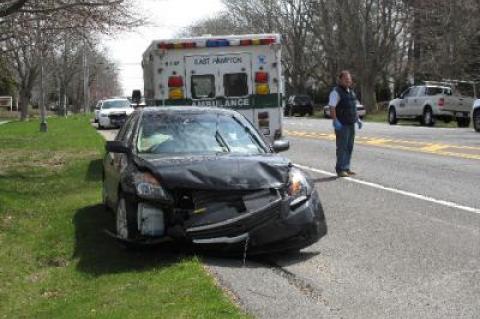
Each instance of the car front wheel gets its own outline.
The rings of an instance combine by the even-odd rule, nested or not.
[[[390,125],[394,125],[397,124],[398,120],[396,115],[396,111],[394,107],[390,107],[388,115],[388,121]]]
[[[120,238],[125,240],[129,240],[133,239],[138,236],[137,215],[137,205],[128,201],[123,194],[120,194],[115,214],[115,225],[116,235]]]
[[[480,132],[480,109],[476,109],[474,112],[473,117],[473,125],[476,132]]]

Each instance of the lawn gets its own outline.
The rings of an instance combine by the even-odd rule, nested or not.
[[[50,117],[48,133],[39,133],[39,121],[7,123],[0,127],[0,318],[242,318],[246,317],[223,293],[205,271],[198,258],[172,249],[165,251],[160,248],[137,252],[125,250],[105,233],[104,229],[111,229],[112,217],[101,205],[101,162],[104,141],[89,124],[89,119],[83,115],[66,119]]]

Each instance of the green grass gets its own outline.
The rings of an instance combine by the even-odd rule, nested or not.
[[[48,120],[49,128],[48,133],[40,133],[38,121],[8,123],[0,127],[0,318],[242,318],[246,317],[222,292],[206,272],[197,257],[160,249],[136,252],[126,251],[104,233],[104,229],[111,229],[112,217],[100,204],[101,196],[101,161],[104,141],[90,125],[88,117],[78,116],[67,119],[53,118]]]

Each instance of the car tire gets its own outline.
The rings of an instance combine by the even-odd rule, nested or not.
[[[118,198],[117,206],[115,210],[115,233],[120,239],[129,240],[135,239],[139,235],[137,217],[137,205],[127,200],[124,194],[121,191]]]
[[[421,119],[421,123],[426,126],[432,127],[435,123],[433,114],[432,110],[428,105],[424,110]]]
[[[480,132],[480,109],[476,109],[473,114],[473,126],[476,132]]]
[[[389,109],[388,116],[388,121],[390,125],[396,125],[398,123],[398,119],[396,113],[395,107],[391,106]]]
[[[455,120],[457,121],[457,126],[460,128],[464,128],[469,126],[470,124],[470,118],[466,117],[467,118],[461,117],[463,118],[459,117]]]
[[[324,109],[323,114],[325,119],[329,119],[330,117]]]

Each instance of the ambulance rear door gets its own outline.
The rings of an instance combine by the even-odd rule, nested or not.
[[[185,56],[187,98],[192,100],[192,105],[205,106],[212,106],[223,107],[237,110],[254,123],[253,109],[251,103],[251,97],[253,90],[253,82],[251,76],[251,53],[222,53],[220,54],[189,56]]]
[[[251,68],[251,53],[237,53],[235,54],[229,54],[219,58],[217,61],[219,72],[219,78],[221,85],[220,91],[223,98],[223,103],[224,107],[234,109],[241,113],[246,117],[255,125],[254,112],[251,98],[254,89]]]

